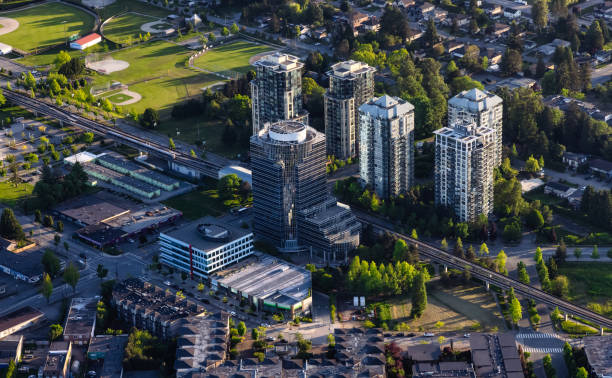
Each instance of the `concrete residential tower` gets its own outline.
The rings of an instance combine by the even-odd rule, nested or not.
[[[324,104],[325,120],[325,131],[327,143],[327,154],[343,160],[356,156],[359,137],[359,107],[374,96],[374,74],[376,69],[364,63],[351,60],[334,64],[327,74],[330,79],[330,84],[325,96]]]
[[[320,251],[326,256],[335,256],[339,252],[348,252],[359,244],[360,225],[347,206],[338,203],[327,194],[325,163],[326,163],[325,136],[311,127],[295,121],[282,121],[269,125],[251,138],[251,157],[253,188],[254,230],[257,237],[268,240],[284,252],[296,252],[302,250]]]
[[[443,205],[453,209],[458,220],[462,222],[476,221],[480,214],[489,215],[493,210],[493,176],[496,142],[496,131],[490,128],[478,126],[473,121],[461,120],[447,127],[434,131],[435,137],[435,201],[437,205]]]
[[[271,123],[283,120],[297,120],[308,124],[308,113],[302,109],[302,80],[301,72],[303,65],[296,56],[278,53],[265,56],[254,63],[256,70],[256,78],[251,81],[252,117],[253,135],[263,128],[266,123]]]
[[[406,192],[413,183],[414,151],[414,106],[407,101],[385,95],[377,99],[373,99],[360,106],[360,135],[359,154],[360,176],[364,184],[369,185],[380,198],[390,198]]]
[[[475,88],[461,92],[448,101],[448,124],[451,125],[462,119],[468,119],[474,122],[477,126],[490,128],[496,130],[495,166],[500,166],[502,157],[502,144],[503,100],[498,96],[490,92],[480,90]]]

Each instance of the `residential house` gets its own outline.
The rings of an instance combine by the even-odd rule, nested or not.
[[[415,5],[415,0],[395,0],[392,5],[398,8],[406,10],[407,9]]]
[[[470,17],[464,14],[459,14],[454,17],[454,22],[456,22],[457,26],[461,28],[462,27],[467,27],[470,23]]]
[[[499,37],[504,36],[510,31],[510,26],[506,24],[500,23],[495,23],[493,29],[493,34],[495,37]]]
[[[433,17],[435,12],[435,6],[427,1],[423,3],[414,5],[415,6],[410,7],[408,11],[408,15],[411,20],[416,21],[428,20]]]
[[[594,54],[594,59],[595,57],[593,64],[594,66],[599,65],[610,63],[612,60],[612,51],[608,50],[601,50]]]
[[[485,3],[482,7],[482,8],[487,15],[488,16],[493,19],[497,19],[503,15],[503,9],[501,5],[497,4],[489,3]]]
[[[510,8],[506,7],[503,11],[503,16],[508,19],[514,20],[518,19],[521,15],[521,10],[519,9]]]
[[[322,40],[327,38],[328,37],[328,33],[325,27],[319,27],[319,28],[311,30],[310,33],[310,37],[316,40]]]
[[[553,196],[565,199],[569,198],[577,189],[564,184],[557,182],[548,182],[544,187],[544,193],[553,195]]]
[[[563,155],[562,160],[564,164],[565,164],[570,168],[575,170],[576,169],[581,165],[585,164],[586,163],[588,159],[587,155],[578,153],[569,152],[565,152]]]
[[[486,55],[488,59],[489,65],[491,65],[500,64],[503,56],[503,52],[498,50],[496,50],[493,48],[487,48],[485,52]]]
[[[589,162],[589,167],[591,171],[593,173],[601,175],[605,177],[612,178],[612,162],[606,160],[598,159],[594,159]]]

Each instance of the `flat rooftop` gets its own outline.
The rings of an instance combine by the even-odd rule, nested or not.
[[[205,252],[210,251],[227,244],[233,240],[236,240],[252,233],[249,229],[244,229],[240,227],[242,220],[232,216],[227,216],[219,218],[209,216],[201,218],[186,225],[182,225],[160,235],[161,239],[165,235],[169,237],[191,245],[197,249]],[[203,234],[198,228],[205,228],[204,225],[209,225],[209,230],[225,230],[229,232],[227,238],[222,238],[215,240],[212,238],[205,238]]]
[[[121,215],[129,213],[130,210],[103,194],[105,192],[100,192],[92,195],[81,196],[62,203],[55,207],[56,212],[69,218],[77,220],[85,225],[89,225],[110,220]],[[109,202],[113,200],[114,203]]]
[[[122,168],[131,172],[137,173],[144,176],[148,177],[158,182],[168,185],[174,185],[178,183],[178,180],[172,178],[161,173],[153,171],[147,168],[132,161],[127,159],[120,155],[115,153],[105,153],[97,156],[96,161],[103,161],[108,163]]]
[[[27,306],[0,317],[0,332],[5,331],[22,323],[34,321],[43,317],[44,315],[42,312],[32,307]]]
[[[0,248],[0,265],[4,266],[23,275],[31,278],[37,276],[42,275],[44,268],[41,262],[44,251],[36,246],[34,248],[17,253],[6,250],[6,248]]]
[[[268,255],[256,252],[254,256],[240,262],[229,269],[222,270],[211,278],[216,281],[222,286],[231,288],[264,300],[273,301],[278,304],[293,305],[307,297],[312,285],[310,272],[305,269]]]
[[[97,309],[97,299],[93,297],[89,298],[73,298],[70,307],[64,329],[64,336],[92,334],[95,322]]]
[[[104,354],[104,362],[99,376],[103,378],[117,378],[121,377],[122,363],[125,351],[125,347],[128,341],[128,334],[124,335],[100,335],[93,338],[92,339],[88,349],[88,354]]]
[[[612,336],[599,336],[595,337],[587,337],[583,338],[584,348],[589,364],[598,376],[612,376]]]

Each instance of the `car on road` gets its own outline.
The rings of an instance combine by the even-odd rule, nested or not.
[[[472,335],[470,333],[466,333],[465,335],[464,333],[464,338],[468,338]]]
[[[231,311],[230,314],[232,316],[236,316],[236,312],[235,311]]]
[[[164,284],[167,286],[171,286],[171,282],[167,280],[168,281],[164,281]]]
[[[272,342],[276,340],[275,337],[269,336],[267,338],[266,336],[266,341]]]
[[[424,335],[424,337],[433,337],[436,335],[433,333],[429,332],[425,332]]]

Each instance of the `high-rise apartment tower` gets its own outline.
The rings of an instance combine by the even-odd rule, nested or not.
[[[267,123],[272,123],[284,120],[294,120],[308,123],[308,113],[302,108],[302,77],[301,72],[303,65],[297,57],[277,52],[263,57],[254,63],[256,70],[256,78],[251,81],[252,117],[253,134],[257,134]]]
[[[334,64],[327,74],[330,78],[329,87],[325,95],[324,103],[325,121],[325,131],[327,143],[327,154],[343,160],[354,157],[358,154],[359,130],[359,107],[374,96],[374,74],[376,69],[364,63],[350,60]]]
[[[360,176],[363,183],[371,187],[380,198],[391,198],[408,191],[413,183],[414,153],[414,106],[407,101],[385,95],[379,98],[371,100],[360,106],[360,133],[359,154]]]
[[[502,145],[503,101],[500,97],[490,92],[477,89],[471,89],[459,93],[448,101],[448,124],[451,125],[462,119],[468,119],[474,122],[477,126],[490,128],[496,130],[495,153],[495,166],[500,166],[502,157]]]
[[[493,173],[496,148],[496,130],[487,127],[479,126],[470,120],[464,119],[444,128],[435,131],[435,201],[437,205],[442,205],[453,209],[458,220],[462,222],[469,222],[476,221],[480,214],[489,215],[493,210]]]

